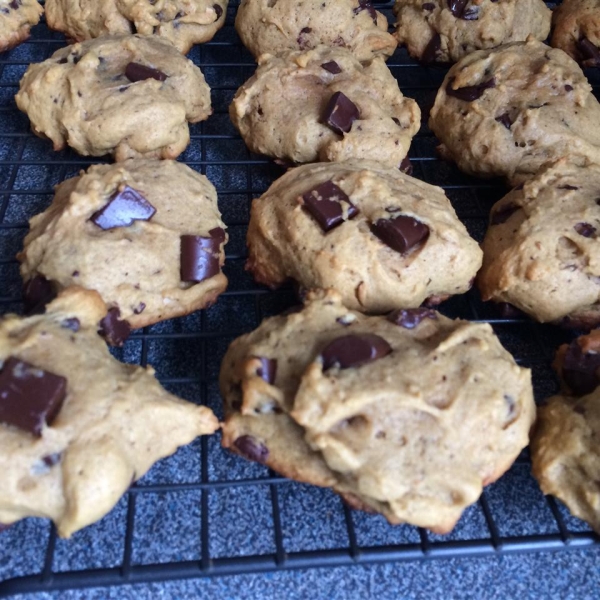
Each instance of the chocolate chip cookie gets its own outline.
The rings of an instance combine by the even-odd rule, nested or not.
[[[400,45],[406,46],[411,56],[426,64],[437,62],[442,63],[454,62],[473,51],[492,48],[511,42],[526,40],[530,35],[541,41],[546,39],[550,30],[551,12],[542,0],[434,0],[426,2],[419,0],[396,0],[394,9],[397,19],[395,35]]]
[[[369,0],[302,0],[242,0],[236,16],[235,27],[243,43],[257,59],[263,53],[276,54],[288,50],[308,50],[323,44],[329,46],[347,47],[360,61],[367,61],[376,56],[390,57],[397,45],[395,38],[388,32],[387,20],[384,15],[376,11]]]
[[[587,67],[600,67],[600,2],[596,0],[564,0],[553,13],[553,32],[551,40],[552,46],[562,49],[573,58]]]
[[[600,167],[592,164],[581,167],[562,160],[543,169],[532,179],[512,191],[495,205],[491,212],[490,225],[482,246],[484,253],[483,265],[477,280],[483,299],[511,303],[540,322],[557,321],[569,326],[589,328],[600,323],[600,245],[598,239],[600,228]]]
[[[484,487],[507,470],[526,443],[535,412],[529,370],[518,367],[496,338],[488,324],[453,321],[432,310],[423,308],[393,311],[388,317],[370,317],[344,308],[336,291],[309,292],[303,310],[267,319],[256,330],[233,341],[224,358],[219,378],[226,411],[222,445],[241,455],[264,464],[290,478],[332,488],[355,507],[381,512],[392,524],[406,522],[442,533],[452,529],[465,507],[476,501]]]
[[[45,314],[26,318],[10,315],[0,320],[0,461],[2,484],[0,488],[0,523],[9,524],[29,516],[50,518],[56,523],[59,535],[66,537],[101,518],[110,511],[132,482],[144,475],[153,463],[200,435],[213,433],[220,425],[210,409],[185,402],[166,392],[155,379],[153,369],[120,363],[111,356],[105,343],[97,334],[98,324],[107,312],[98,294],[71,287],[49,305]]]
[[[180,52],[187,53],[193,45],[209,41],[224,24],[228,0],[168,0],[141,2],[137,0],[46,0],[45,5],[47,23],[50,28],[63,32],[70,38],[78,42],[107,35],[133,33],[148,36],[152,35],[159,36],[172,42]]]
[[[113,154],[117,161],[129,158],[176,158],[189,144],[188,122],[194,123],[205,119],[211,114],[210,91],[199,68],[186,58],[169,42],[156,37],[142,37],[135,34],[103,37],[60,49],[44,62],[30,66],[21,81],[16,100],[18,107],[29,115],[34,133],[53,142],[55,151],[69,145],[81,154],[96,156]]]
[[[450,69],[437,95],[429,123],[432,130],[442,143],[439,149],[443,157],[453,160],[466,173],[484,177],[503,176],[515,185],[535,174],[546,161],[567,156],[581,165],[585,160],[600,163],[600,105],[592,93],[591,87],[578,65],[561,50],[554,49],[534,40],[523,43],[507,44],[494,50],[478,51],[466,56]]]
[[[553,366],[559,375],[563,389],[566,393],[578,396],[582,396],[593,392],[600,384],[600,330],[596,329],[585,335],[580,336],[569,344],[562,344],[557,352]]]
[[[262,197],[253,201],[247,239],[249,251],[247,267],[259,282],[275,287],[292,277],[305,288],[332,287],[338,290],[347,308],[368,312],[381,313],[397,308],[417,307],[427,299],[436,302],[448,296],[467,292],[481,264],[482,251],[458,219],[443,190],[413,178],[396,169],[386,168],[369,161],[350,161],[343,163],[325,163],[303,166],[289,171],[272,185]]]
[[[93,165],[88,171],[57,186],[54,201],[47,210],[31,219],[23,250],[18,256],[24,281],[32,281],[41,276],[59,289],[75,285],[98,291],[106,303],[135,329],[166,319],[186,314],[212,304],[227,285],[227,279],[221,270],[227,238],[218,208],[216,191],[207,178],[179,162],[135,159],[112,165]]]
[[[29,38],[30,32],[30,28],[39,22],[43,9],[37,0],[0,0],[0,52],[3,52],[14,47]]]
[[[314,50],[285,52],[277,56],[262,55],[256,73],[238,90],[230,107],[230,117],[249,148],[254,152],[298,163],[314,162],[318,160],[341,161],[350,158],[368,158],[398,168],[406,157],[412,138],[420,127],[420,111],[416,102],[403,96],[394,77],[381,57],[362,65],[347,49],[321,46]]]

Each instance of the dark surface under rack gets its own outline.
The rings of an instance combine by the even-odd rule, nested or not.
[[[531,475],[528,454],[524,452],[509,472],[485,490],[479,502],[468,509],[451,535],[439,536],[408,525],[391,527],[382,517],[349,510],[333,492],[287,480],[221,449],[219,435],[201,439],[158,464],[130,490],[108,516],[65,541],[57,538],[55,528],[42,519],[25,519],[0,534],[0,597],[17,593],[310,567],[323,567],[375,562],[590,547],[600,545],[600,539],[553,498],[545,498]],[[207,405],[223,416],[216,380],[220,361],[230,340],[256,327],[261,319],[297,303],[291,287],[271,292],[255,284],[244,270],[246,228],[251,200],[261,194],[283,171],[269,160],[250,154],[230,123],[226,109],[236,89],[253,73],[256,65],[234,32],[233,21],[238,2],[232,1],[225,26],[210,43],[194,48],[189,56],[201,67],[212,90],[214,116],[191,128],[191,145],[179,159],[208,176],[218,189],[220,207],[230,232],[225,271],[231,281],[228,290],[211,309],[137,331],[115,355],[128,363],[153,364],[164,387],[186,399]],[[28,63],[42,61],[64,44],[64,38],[41,25],[34,28],[31,40],[0,57],[0,312],[21,311],[21,281],[14,256],[21,247],[29,218],[49,206],[54,185],[95,161],[68,151],[53,153],[50,144],[30,134],[28,119],[16,109],[13,97]],[[556,347],[573,336],[552,326],[543,326],[526,319],[503,319],[494,307],[482,304],[476,290],[442,304],[441,311],[450,316],[490,322],[506,348],[525,366],[532,368],[537,401],[556,391],[556,380],[549,365]],[[472,235],[479,240],[484,234],[490,207],[507,191],[502,183],[469,178],[435,156],[436,141],[425,124],[411,146],[410,156],[416,177],[443,187]],[[445,73],[442,69],[420,67],[400,50],[388,62],[404,94],[417,100],[425,116]],[[375,3],[393,21],[388,3]],[[600,85],[600,74],[587,72],[593,84]]]

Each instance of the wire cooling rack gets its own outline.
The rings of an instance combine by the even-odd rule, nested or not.
[[[590,547],[600,542],[586,524],[570,516],[565,507],[550,497],[545,498],[531,476],[527,451],[521,455],[511,470],[485,491],[478,503],[468,508],[453,533],[441,537],[408,525],[391,527],[382,517],[349,510],[333,492],[287,480],[221,449],[219,435],[202,438],[159,463],[130,490],[107,517],[64,541],[46,520],[26,519],[0,533],[0,597],[17,593],[288,569],[443,557]],[[211,309],[137,331],[116,356],[129,363],[152,364],[165,388],[193,402],[206,404],[222,416],[217,380],[220,361],[230,341],[257,326],[263,317],[275,314],[297,302],[290,287],[271,292],[255,284],[243,269],[249,204],[283,173],[273,162],[250,154],[228,120],[227,108],[235,91],[253,72],[256,65],[235,34],[233,22],[237,1],[228,10],[226,25],[212,42],[196,48],[188,55],[201,67],[212,90],[214,113],[207,121],[192,127],[191,145],[180,159],[209,177],[218,189],[220,205],[230,236],[225,270],[230,280],[229,288]],[[49,206],[53,186],[94,162],[68,151],[55,154],[48,143],[31,135],[27,118],[16,109],[13,97],[28,63],[44,60],[64,44],[64,38],[40,24],[27,43],[0,57],[0,312],[21,311],[21,282],[14,256],[21,247],[29,218]],[[532,368],[537,401],[556,391],[556,381],[549,365],[556,347],[571,337],[569,333],[525,319],[504,319],[473,291],[442,304],[441,311],[450,316],[490,322],[506,348],[525,366]],[[435,157],[435,138],[424,124],[410,151],[416,177],[443,187],[472,236],[482,239],[491,205],[507,191],[501,183],[471,179]],[[417,99],[425,116],[445,73],[440,69],[424,69],[399,50],[388,63],[406,95]],[[390,2],[375,4],[391,17]]]

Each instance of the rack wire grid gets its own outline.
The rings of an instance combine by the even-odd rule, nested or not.
[[[598,536],[551,497],[544,497],[532,476],[526,450],[502,479],[486,488],[479,502],[467,509],[453,532],[443,537],[409,525],[391,526],[380,516],[350,510],[332,491],[290,481],[220,448],[220,435],[202,438],[160,462],[129,490],[109,515],[66,540],[57,539],[55,528],[43,519],[25,519],[0,533],[0,597],[19,592],[44,591],[308,567],[323,567],[378,562],[590,547],[600,543]],[[230,234],[225,270],[230,280],[229,288],[211,309],[138,330],[115,356],[127,362],[153,365],[163,386],[190,401],[208,405],[222,418],[217,378],[222,356],[232,339],[256,327],[262,319],[297,303],[291,286],[272,292],[254,283],[244,271],[245,237],[251,200],[261,194],[283,171],[270,160],[250,154],[228,119],[227,109],[236,89],[255,71],[254,60],[242,46],[232,26],[238,1],[228,8],[226,25],[210,43],[195,47],[189,56],[201,67],[212,90],[214,113],[206,122],[191,127],[191,144],[180,159],[207,176],[218,189],[220,206]],[[0,57],[0,312],[21,311],[21,282],[15,257],[27,230],[27,220],[50,205],[53,186],[94,162],[69,151],[54,153],[49,143],[30,134],[28,118],[17,110],[13,97],[28,63],[42,61],[64,44],[64,37],[48,30],[43,23],[33,29],[31,40]],[[419,101],[425,121],[409,152],[416,177],[443,187],[472,235],[481,241],[491,205],[507,191],[501,182],[475,180],[460,173],[455,167],[435,158],[436,140],[426,126],[426,115],[445,73],[444,69],[420,67],[401,49],[387,62],[405,94]],[[549,363],[557,346],[574,335],[525,319],[503,319],[494,307],[482,303],[475,289],[446,302],[439,309],[448,316],[490,322],[503,344],[522,365],[532,368],[537,401],[555,392],[557,384]],[[392,21],[391,2],[375,3]],[[600,77],[589,72],[597,86]]]

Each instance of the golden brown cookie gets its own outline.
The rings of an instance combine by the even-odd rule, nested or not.
[[[600,67],[600,2],[596,0],[563,0],[553,14],[553,32],[551,42],[552,46],[562,49],[573,58],[587,67]]]

